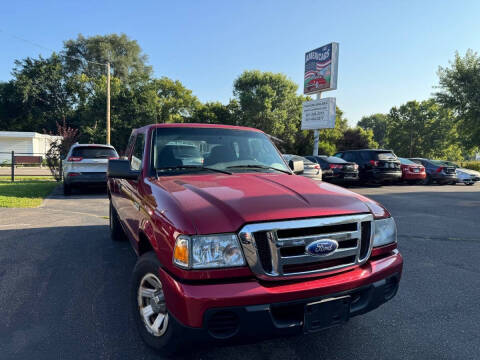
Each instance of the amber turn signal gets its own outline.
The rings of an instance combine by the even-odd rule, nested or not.
[[[173,258],[173,262],[177,265],[184,268],[188,268],[189,266],[189,239],[185,237],[179,236],[176,241],[175,245]]]

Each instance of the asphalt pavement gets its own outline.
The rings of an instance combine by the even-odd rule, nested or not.
[[[0,209],[0,359],[160,359],[159,355],[145,346],[137,334],[129,308],[129,280],[136,258],[128,243],[113,243],[108,237],[108,201],[103,191],[78,193],[66,198],[58,191],[38,209]],[[392,186],[351,189],[383,203],[397,220],[399,247],[405,258],[404,272],[397,297],[371,313],[351,319],[347,324],[311,335],[282,338],[242,345],[190,347],[180,358],[193,359],[406,359],[480,359],[480,184],[473,186]]]

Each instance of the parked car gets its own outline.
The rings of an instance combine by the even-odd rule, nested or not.
[[[353,162],[358,164],[359,170],[359,178],[361,182],[366,183],[371,182],[380,184],[389,181],[397,181],[401,179],[402,175],[400,162],[395,154],[391,150],[373,149],[363,149],[359,150],[349,150],[340,152],[334,155],[343,159],[348,162]]]
[[[319,156],[305,156],[305,158],[320,165],[322,172],[322,179],[329,182],[336,183],[348,183],[357,182],[359,178],[358,175],[358,164],[351,162],[347,162],[341,158],[332,156],[321,155]]]
[[[304,171],[300,174],[303,176],[316,180],[322,180],[322,170],[319,164],[315,163],[304,157],[296,155],[288,154],[283,154],[283,158],[285,159],[287,163],[290,161],[302,161],[304,165]]]
[[[252,128],[205,124],[157,124],[134,130],[126,154],[128,160],[110,160],[108,166],[108,190],[111,240],[128,239],[139,257],[133,271],[130,290],[132,316],[141,336],[147,344],[166,353],[188,347],[191,342],[234,340],[244,337],[255,339],[266,336],[310,333],[345,322],[350,318],[370,311],[393,298],[398,290],[403,264],[402,256],[397,249],[395,223],[389,212],[380,204],[365,197],[323,182],[316,182],[292,173],[302,171],[303,161],[291,161],[292,172],[268,137],[262,132]],[[183,165],[170,151],[164,152],[164,146],[173,139],[196,143],[207,165]]]
[[[73,187],[89,185],[106,185],[108,160],[118,159],[118,154],[114,147],[110,145],[92,144],[81,144],[75,143],[70,149],[65,159],[62,163],[63,181],[63,191],[65,195],[70,195]]]
[[[441,185],[450,184],[455,184],[457,181],[456,171],[455,173],[455,167],[446,165],[443,161],[437,160],[433,160],[422,158],[410,158],[411,161],[415,162],[424,166],[427,176],[425,181],[428,185],[435,182]]]
[[[442,161],[448,166],[454,166],[457,177],[457,183],[463,183],[466,185],[472,185],[476,182],[480,182],[480,172],[473,170],[460,167],[459,165],[453,162],[447,161]]]
[[[407,182],[411,184],[416,184],[423,183],[426,178],[426,174],[424,166],[415,162],[405,158],[398,158],[401,164],[402,176],[401,180]]]

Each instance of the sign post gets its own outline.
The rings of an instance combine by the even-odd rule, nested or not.
[[[314,130],[314,137],[313,156],[318,155],[319,129],[326,128],[334,128],[336,111],[335,98],[327,98],[321,101],[321,92],[337,89],[338,65],[338,43],[333,42],[308,52],[305,55],[304,94],[308,95],[317,93],[316,100],[308,101],[303,104],[302,125],[301,129],[310,129]]]

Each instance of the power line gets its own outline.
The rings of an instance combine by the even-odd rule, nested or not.
[[[8,36],[9,36],[13,38],[24,42],[29,44],[49,51],[56,52],[55,50],[49,48],[37,43],[10,33],[5,32],[4,30],[0,29],[0,32],[2,32]],[[86,62],[98,65],[105,66],[108,64],[106,63],[102,63],[85,59],[83,58],[78,57],[64,54],[62,54],[62,56],[82,61],[86,61]]]

